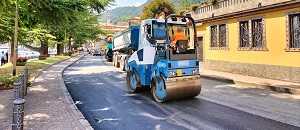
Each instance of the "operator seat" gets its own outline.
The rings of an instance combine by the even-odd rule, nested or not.
[[[176,43],[176,52],[179,53],[187,53],[188,44],[188,40],[178,40]]]

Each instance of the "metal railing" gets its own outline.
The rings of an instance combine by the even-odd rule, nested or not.
[[[251,1],[253,0],[224,0],[222,1],[217,2],[215,5],[209,5],[200,7],[193,12],[193,14],[197,14],[209,12],[215,9],[218,9],[226,7],[233,6],[239,4],[240,4]]]

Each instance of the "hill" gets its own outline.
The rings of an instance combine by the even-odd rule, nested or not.
[[[108,13],[110,13],[111,22],[114,24],[116,24],[118,22],[124,22],[128,20],[128,18],[132,17],[136,17],[140,15],[142,12],[144,7],[150,3],[151,1],[155,1],[153,0],[148,0],[147,2],[138,7],[133,6],[119,7],[116,8],[111,10],[105,11],[102,16],[99,20],[99,22],[101,22],[105,23],[106,21],[107,16],[105,15]],[[181,4],[183,0],[167,0],[173,4],[176,10],[180,10],[182,4]],[[199,4],[200,3],[204,0],[188,0],[190,4],[195,3]]]

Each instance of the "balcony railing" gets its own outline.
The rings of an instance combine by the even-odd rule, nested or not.
[[[220,1],[216,3],[217,4],[213,6],[211,5],[201,7],[194,11],[194,14],[198,14],[207,12],[217,9],[227,7],[232,6],[243,3],[248,2],[253,0],[223,0],[225,1]]]
[[[210,5],[204,6],[198,8],[194,11],[188,11],[184,13],[187,14],[191,14],[193,18],[197,20],[202,19],[208,18],[212,16],[213,13],[215,15],[213,16],[218,16],[226,14],[233,13],[250,9],[258,8],[260,6],[266,6],[274,4],[276,4],[284,2],[292,1],[294,0],[223,0],[218,2],[214,5]]]

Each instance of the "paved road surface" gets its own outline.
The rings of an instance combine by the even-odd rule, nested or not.
[[[150,89],[135,93],[129,93],[126,87],[125,74],[120,72],[109,63],[103,63],[100,57],[92,56],[88,55],[67,69],[64,74],[64,80],[74,101],[87,119],[91,124],[93,128],[97,130],[104,129],[136,130],[153,129],[160,129],[164,130],[175,129],[190,129],[194,130],[199,129],[227,129],[231,130],[238,129],[253,129],[292,130],[300,130],[299,109],[299,97],[285,94],[276,93],[264,90],[244,88],[238,87],[230,83],[219,82],[214,80],[203,79],[203,88],[201,94],[195,98],[164,103],[158,103],[153,100]]]

